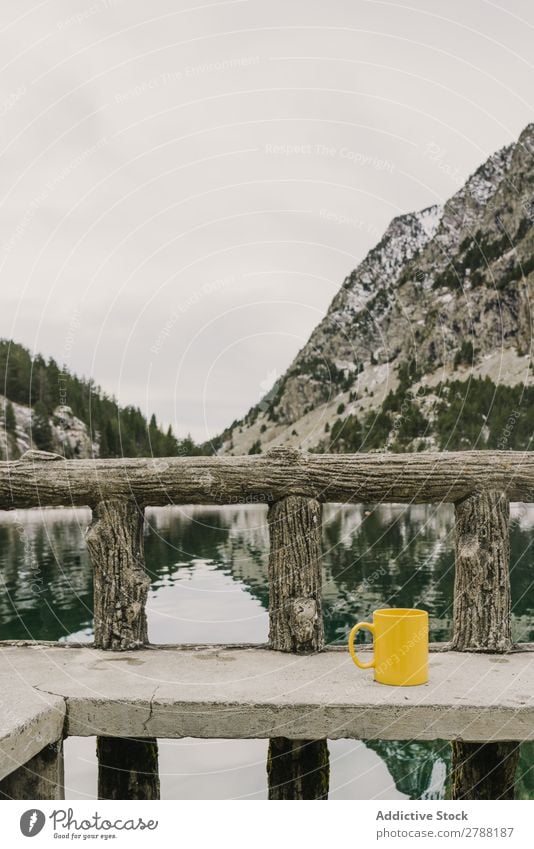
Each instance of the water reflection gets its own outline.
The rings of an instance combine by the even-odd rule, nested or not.
[[[92,632],[92,573],[84,540],[84,532],[90,520],[90,510],[58,510],[17,511],[13,513],[0,513],[0,639],[42,639],[55,640],[83,630],[88,640]]]
[[[268,607],[266,508],[259,506],[210,509],[201,507],[151,509],[147,511],[146,559],[151,581],[148,610],[150,640],[155,643],[208,642],[263,642],[267,640]],[[436,641],[450,638],[453,582],[453,513],[451,507],[383,505],[327,506],[323,512],[325,637],[329,643],[343,643],[353,622],[369,617],[374,608],[386,605],[426,608],[430,614],[431,637]],[[92,574],[83,536],[91,517],[88,510],[42,510],[0,514],[0,639],[90,639],[92,632]],[[364,746],[353,741],[337,741],[330,746],[335,753],[331,797],[344,798],[344,793],[366,794],[366,784],[357,781],[357,774],[372,767],[381,780],[367,785],[371,797],[443,798],[448,792],[449,746],[441,742],[426,743],[373,741]],[[515,507],[511,532],[513,623],[515,640],[534,641],[531,551],[534,512]],[[217,751],[221,760],[236,758],[239,763],[254,746],[248,741],[229,744],[195,741],[187,750],[200,760]],[[523,746],[518,795],[533,799],[532,746]],[[253,758],[253,765],[240,772],[254,774],[254,799],[265,793],[264,760]],[[161,776],[170,798],[183,798],[184,785],[169,768],[170,778]],[[217,798],[220,780],[203,774],[206,798]],[[168,764],[179,747],[178,741],[166,741],[162,750]],[[228,794],[242,795],[238,779],[226,785]],[[376,772],[377,762],[387,767],[388,771]],[[352,763],[347,754],[359,750]]]

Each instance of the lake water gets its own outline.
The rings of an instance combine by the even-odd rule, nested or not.
[[[266,642],[268,629],[267,534],[265,506],[162,508],[147,510],[145,548],[151,587],[147,608],[150,640],[154,643],[207,643]],[[450,637],[453,582],[453,512],[451,506],[326,506],[323,519],[324,573],[323,595],[326,639],[330,644],[345,643],[350,627],[380,606],[423,607],[430,612],[431,639],[441,641]],[[92,635],[92,573],[83,537],[91,516],[88,510],[49,510],[0,513],[0,639],[90,640]],[[337,741],[330,741],[331,769],[330,798],[441,798],[448,792],[449,746],[443,743]],[[267,798],[266,741],[203,741],[189,739],[159,741],[162,798]],[[534,641],[534,592],[532,584],[532,543],[534,539],[534,511],[521,505],[513,505],[511,530],[513,626],[515,640]],[[96,794],[96,764],[94,738],[66,740],[66,798],[94,798]],[[520,798],[534,798],[534,746],[523,745],[517,788]]]

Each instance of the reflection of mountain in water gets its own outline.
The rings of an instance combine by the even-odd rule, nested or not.
[[[45,510],[41,511],[18,511],[13,514],[0,514],[0,639],[56,639],[75,631],[91,631],[93,602],[92,573],[83,537],[84,531],[90,520],[90,510]]]
[[[452,564],[451,519],[446,508],[437,511],[429,507],[404,508],[391,505],[367,509],[362,505],[347,506],[327,505],[324,510],[323,529],[325,572],[323,590],[325,622],[328,642],[343,641],[352,623],[358,618],[367,617],[374,608],[386,605],[427,607],[434,615],[432,625],[436,639],[446,639],[450,626],[450,600],[452,596]],[[267,564],[269,543],[265,507],[256,507],[246,510],[233,508],[209,511],[203,508],[171,509],[165,515],[160,510],[151,521],[167,545],[177,535],[179,558],[186,563],[193,553],[210,559],[229,570],[234,578],[244,583],[251,593],[267,608],[268,602]],[[147,559],[151,561],[153,552],[147,545]]]
[[[453,515],[451,507],[382,505],[378,507],[327,505],[324,510],[324,611],[327,641],[343,642],[353,622],[370,617],[372,610],[382,606],[423,607],[430,611],[432,638],[446,640],[450,633],[453,585]],[[89,629],[91,617],[92,575],[82,535],[91,517],[88,510],[43,510],[4,514],[0,522],[0,568],[7,592],[0,594],[0,634],[5,638],[35,637],[52,639]],[[213,508],[200,507],[147,509],[146,558],[154,593],[179,580],[181,567],[203,560],[240,582],[264,607],[268,606],[267,560],[269,543],[264,506]],[[512,525],[512,587],[515,639],[534,640],[533,605],[530,571],[532,525],[525,510]]]
[[[422,743],[411,741],[369,741],[365,744],[378,754],[387,764],[397,789],[412,799],[440,799],[447,798],[451,756],[449,743],[444,741],[433,741]]]
[[[413,741],[369,741],[365,744],[378,754],[387,765],[397,789],[412,799],[439,799],[450,798],[451,788],[450,772],[451,750],[449,743],[445,741],[429,741],[424,743]],[[534,743],[523,743],[516,778],[516,799],[534,799]]]
[[[360,618],[369,619],[374,609],[385,606],[408,607],[421,607],[430,610],[432,637],[439,640],[448,639],[450,628],[453,571],[452,541],[451,537],[452,521],[450,510],[443,508],[438,511],[430,505],[411,508],[390,505],[377,507],[362,507],[359,525],[351,527],[346,513],[349,508],[331,506],[325,516],[324,530],[326,571],[325,590],[330,640],[344,641],[351,625]]]
[[[419,505],[408,507],[400,505],[364,506],[326,505],[323,512],[324,581],[323,592],[326,638],[330,643],[345,641],[351,625],[359,619],[369,618],[373,610],[382,606],[423,607],[431,613],[431,638],[440,641],[450,638],[454,573],[453,537],[454,521],[452,506]],[[212,559],[232,572],[266,608],[268,604],[267,567],[268,535],[266,524],[266,508],[259,506],[244,510],[240,508],[207,511],[203,508],[190,508],[176,517],[175,508],[168,515],[164,535],[167,540],[175,522],[184,523],[191,517],[193,532],[215,542],[217,547],[211,554]],[[525,641],[533,638],[529,568],[526,562],[528,549],[527,529],[512,525],[512,558],[517,564],[513,570],[513,591],[516,639]],[[226,534],[216,536],[226,529]]]

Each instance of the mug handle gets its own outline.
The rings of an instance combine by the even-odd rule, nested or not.
[[[352,629],[349,635],[348,645],[351,657],[354,663],[361,669],[367,669],[375,666],[375,657],[369,662],[365,663],[359,660],[355,649],[354,642],[357,632],[361,629],[368,629],[374,637],[375,633],[375,627],[373,623],[357,623]]]

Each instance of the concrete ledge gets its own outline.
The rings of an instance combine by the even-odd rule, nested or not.
[[[33,685],[33,675],[29,678],[20,672],[17,666],[17,659],[0,651],[0,780],[34,757],[46,746],[62,738],[66,719],[66,702],[62,696],[39,691]],[[35,667],[40,666],[40,657],[34,657]],[[24,650],[32,653],[32,648]]]
[[[63,649],[38,646],[30,648],[6,647],[0,650],[0,687],[7,694],[6,668],[15,670],[24,683],[28,706],[45,708],[54,713],[65,699],[67,707],[66,732],[76,736],[97,735],[175,738],[187,736],[213,738],[263,738],[273,736],[296,738],[416,739],[463,739],[467,741],[534,740],[534,653],[524,652],[505,655],[491,655],[447,652],[431,655],[429,684],[413,688],[386,687],[373,682],[372,671],[358,671],[346,653],[335,651],[301,657],[255,648],[164,648],[122,653],[110,653],[87,648]],[[16,716],[22,695],[19,691],[10,716]],[[58,731],[58,715],[47,733],[49,737]]]

